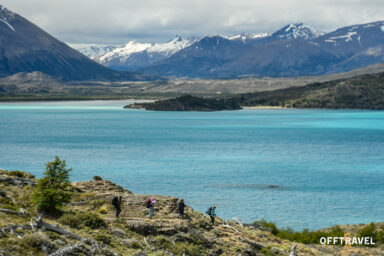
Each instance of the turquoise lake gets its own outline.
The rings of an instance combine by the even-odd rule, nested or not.
[[[203,212],[213,203],[217,206],[217,215],[229,219],[236,216],[245,223],[263,218],[276,222],[279,227],[306,228],[315,229],[338,224],[350,223],[354,224],[384,221],[384,111],[265,109],[201,113],[197,112],[156,112],[140,110],[129,110],[121,108],[130,101],[89,101],[85,102],[50,102],[0,103],[0,168],[10,170],[26,170],[41,178],[45,163],[53,160],[56,154],[66,160],[69,167],[73,167],[71,181],[88,180],[95,175],[99,175],[137,193],[171,195],[184,198],[187,204]],[[273,184],[280,188],[268,188]]]

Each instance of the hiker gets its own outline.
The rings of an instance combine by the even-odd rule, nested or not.
[[[112,205],[114,206],[116,213],[116,218],[119,218],[119,216],[121,212],[122,196],[119,197],[115,196],[112,200]]]
[[[181,198],[178,203],[177,205],[178,213],[179,211],[179,215],[182,219],[184,216],[184,211],[185,205],[184,200],[185,199]]]
[[[215,212],[216,206],[212,205],[211,207],[207,209],[206,214],[210,216],[211,222],[211,223],[214,227],[215,221],[215,216],[216,216]]]
[[[147,199],[146,203],[146,207],[149,208],[149,218],[152,218],[154,215],[154,206],[156,202],[154,198],[150,198],[148,199]]]

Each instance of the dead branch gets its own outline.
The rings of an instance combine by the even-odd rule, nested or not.
[[[237,229],[229,225],[227,221],[224,222],[226,223],[221,225],[221,226],[231,229],[237,232],[239,232]]]
[[[9,213],[7,214],[12,214],[20,216],[25,216],[25,211],[23,210],[18,211],[14,211],[9,209],[0,208],[0,212]]]
[[[55,232],[72,238],[78,240],[83,240],[83,238],[65,229],[61,228],[57,225],[54,225],[44,222],[41,214],[37,219],[33,218],[31,219],[30,224],[30,225],[34,231],[40,229],[42,229]]]
[[[29,225],[21,225],[23,226],[15,225],[11,225],[1,228],[0,229],[0,233],[3,237],[7,236],[4,234],[7,232],[9,232],[14,235],[18,237],[18,238],[22,238],[22,236],[15,230],[20,229],[21,229],[25,230],[30,229]]]
[[[243,225],[239,219],[238,217],[234,217],[233,220],[238,223],[242,228],[243,226]]]

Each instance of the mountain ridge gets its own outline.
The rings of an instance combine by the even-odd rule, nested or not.
[[[119,62],[119,69],[126,69],[137,70],[144,73],[179,78],[196,78],[219,79],[250,77],[286,77],[309,76],[345,72],[370,65],[384,62],[384,21],[377,21],[368,23],[346,26],[327,33],[319,32],[310,26],[300,23],[291,23],[272,33],[227,35],[213,34],[197,39],[192,43],[181,48],[169,55],[151,62],[144,62],[138,56],[147,49],[135,54],[126,64],[122,64],[118,56],[114,61]],[[221,46],[214,44],[221,43]]]
[[[89,59],[89,58],[73,49],[64,43],[58,40],[28,20],[0,5],[0,77],[4,77],[21,72],[30,72],[39,71],[66,80],[142,80],[149,79],[150,76],[143,75],[136,72],[132,73],[126,72],[124,73],[111,70]]]

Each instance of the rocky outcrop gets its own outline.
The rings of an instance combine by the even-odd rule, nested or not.
[[[237,102],[230,99],[222,98],[208,98],[196,97],[189,95],[184,95],[179,97],[171,99],[158,101],[149,103],[137,103],[130,105],[125,106],[124,108],[133,108],[131,109],[145,108],[146,110],[165,111],[210,111],[233,110],[240,110],[241,108]]]

